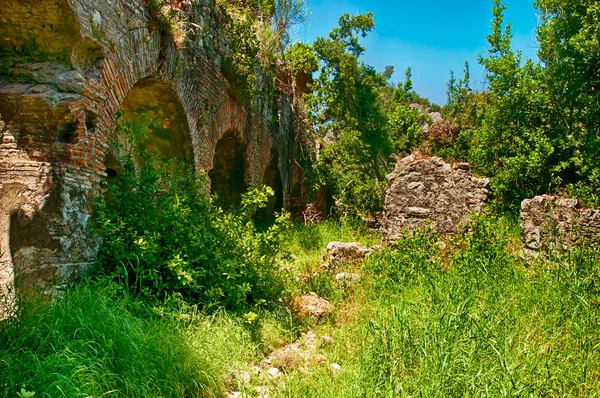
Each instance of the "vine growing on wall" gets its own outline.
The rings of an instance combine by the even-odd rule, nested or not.
[[[275,76],[284,58],[284,53],[290,45],[293,34],[292,30],[297,25],[305,23],[308,15],[304,0],[218,0],[217,4],[226,16],[225,33],[225,38],[229,51],[224,58],[222,64],[222,71],[237,95],[246,101],[254,96],[260,71]]]
[[[223,58],[221,68],[224,75],[231,85],[234,95],[246,101],[253,97],[255,86],[258,78],[256,71],[260,46],[256,29],[257,20],[267,18],[272,0],[254,0],[250,1],[240,0],[218,0],[217,4],[226,15],[225,34],[225,40],[228,47],[229,53]]]

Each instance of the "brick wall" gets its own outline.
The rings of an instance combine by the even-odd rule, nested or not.
[[[88,231],[93,201],[101,194],[101,183],[106,176],[105,161],[115,134],[116,116],[129,92],[141,79],[152,78],[165,81],[179,99],[186,117],[197,171],[211,169],[217,141],[228,131],[233,130],[242,135],[247,147],[248,169],[246,179],[248,184],[260,183],[270,160],[273,143],[271,121],[276,113],[274,95],[265,78],[251,104],[242,104],[231,95],[232,90],[220,70],[223,55],[228,53],[220,32],[223,17],[212,0],[197,1],[186,9],[195,26],[183,48],[179,48],[157,30],[149,29],[150,19],[142,0],[41,0],[39,4],[10,0],[6,11],[14,21],[0,21],[0,34],[10,38],[0,42],[0,51],[10,62],[0,66],[0,114],[5,123],[0,150],[0,203],[6,203],[0,210],[1,249],[9,253],[2,259],[5,271],[14,265],[26,279],[36,282],[51,280],[64,283],[82,273],[93,264],[99,241]],[[39,45],[40,52],[9,52],[26,45],[12,29],[17,19],[22,30],[33,24],[30,31],[36,32],[44,19],[43,12],[61,12],[51,36],[65,45],[49,48]],[[285,136],[290,134],[291,120],[280,126],[276,145],[287,148]],[[29,21],[21,19],[20,15],[33,15]],[[29,192],[26,200],[22,199],[23,192]],[[69,26],[60,26],[59,19]]]

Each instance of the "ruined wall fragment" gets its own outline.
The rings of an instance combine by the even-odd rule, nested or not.
[[[385,195],[385,209],[382,227],[384,238],[389,241],[395,240],[402,236],[404,229],[409,231],[429,226],[437,233],[448,233],[458,231],[461,223],[472,213],[480,211],[488,196],[488,180],[474,177],[468,165],[464,163],[460,163],[453,166],[444,162],[439,158],[428,158],[418,160],[412,155],[398,161],[394,171],[387,176],[388,182]]]
[[[579,244],[586,243],[595,246],[600,245],[600,210],[585,209],[581,208],[578,200],[547,195],[541,195],[531,199],[524,200],[521,207],[520,224],[524,257],[529,260],[548,254],[559,254],[568,250]]]
[[[32,280],[63,283],[71,280],[93,265],[99,242],[90,231],[94,200],[102,195],[102,184],[111,166],[111,142],[118,141],[115,128],[119,111],[128,110],[127,97],[135,87],[142,87],[144,81],[152,81],[169,95],[158,96],[177,108],[183,116],[173,121],[161,104],[143,103],[144,96],[134,96],[135,110],[159,109],[152,114],[174,129],[185,130],[186,135],[171,148],[184,148],[187,153],[176,156],[192,162],[197,172],[212,170],[217,142],[228,132],[234,131],[241,136],[246,147],[247,167],[245,181],[247,185],[260,183],[272,159],[273,145],[286,148],[286,129],[275,141],[272,122],[277,116],[271,78],[266,70],[260,73],[256,97],[243,104],[232,93],[232,88],[221,71],[222,57],[229,53],[221,31],[224,17],[213,0],[199,0],[186,5],[183,17],[188,24],[187,37],[174,38],[154,28],[144,0],[6,0],[0,22],[0,111],[6,123],[0,150],[0,189],[2,248],[4,269],[17,269]],[[280,149],[278,163],[287,164],[286,153]],[[170,132],[166,126],[159,133]]]

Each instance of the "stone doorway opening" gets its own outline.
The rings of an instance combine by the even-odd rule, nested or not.
[[[211,183],[211,194],[216,194],[217,197],[214,203],[226,211],[233,211],[239,208],[242,194],[247,191],[246,174],[248,169],[247,150],[247,146],[238,131],[230,130],[224,134],[222,138],[217,142],[213,163],[213,167],[208,173]]]
[[[262,184],[270,187],[274,190],[274,195],[270,199],[265,207],[257,212],[254,217],[255,224],[260,228],[265,228],[271,225],[275,220],[275,214],[282,211],[284,207],[284,196],[282,179],[279,162],[280,158],[277,151],[273,150],[270,161],[263,175]]]
[[[184,164],[188,170],[193,170],[194,162],[194,156],[187,116],[177,94],[168,83],[162,80],[153,78],[144,78],[137,82],[128,93],[117,115],[117,125],[110,144],[111,148],[105,159],[106,173],[109,179],[115,177],[122,172],[123,158],[129,154],[137,167],[142,159],[141,150],[152,159],[162,163],[173,161]]]

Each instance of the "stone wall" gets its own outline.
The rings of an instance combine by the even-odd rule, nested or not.
[[[523,201],[520,219],[524,258],[529,260],[549,253],[556,254],[566,251],[578,244],[586,242],[596,246],[600,245],[600,210],[584,209],[580,208],[579,202],[575,199],[560,198],[555,196],[544,195]]]
[[[188,23],[189,32],[183,45],[152,27],[152,20],[142,0],[4,0],[0,24],[0,113],[4,121],[0,154],[0,240],[2,257],[0,283],[6,283],[14,267],[31,280],[65,282],[85,271],[93,263],[99,241],[88,232],[93,202],[102,192],[102,181],[106,178],[111,156],[111,142],[118,140],[115,131],[118,112],[138,105],[165,119],[165,125],[180,126],[189,137],[177,140],[173,148],[191,144],[189,151],[196,171],[212,170],[217,142],[228,132],[234,132],[243,138],[247,166],[245,178],[246,185],[260,183],[270,163],[274,145],[279,146],[279,162],[283,168],[286,164],[287,136],[291,135],[289,122],[280,123],[275,135],[272,120],[277,118],[276,97],[267,72],[261,73],[256,97],[245,103],[234,97],[232,88],[221,72],[221,62],[229,51],[222,38],[223,15],[212,0],[199,0],[189,4],[181,15]],[[144,94],[126,102],[130,93],[138,88],[145,93],[153,87],[163,102],[143,104]],[[289,185],[287,169],[280,172],[284,188]],[[170,106],[178,112],[165,112]]]
[[[389,241],[395,240],[402,236],[403,231],[408,231],[429,226],[437,233],[448,233],[458,231],[461,223],[471,214],[479,211],[487,200],[489,180],[473,177],[468,164],[460,163],[452,166],[438,158],[417,159],[412,155],[398,161],[394,171],[387,176],[388,182],[385,195],[385,209],[382,227],[384,238]]]

